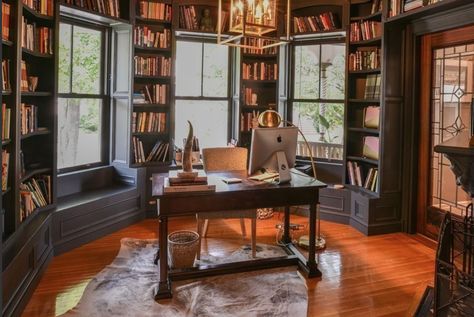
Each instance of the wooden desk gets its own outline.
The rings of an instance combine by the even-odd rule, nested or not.
[[[282,185],[254,181],[246,179],[246,171],[237,171],[222,173],[208,173],[208,183],[216,185],[216,192],[200,192],[163,194],[163,180],[169,174],[153,174],[152,181],[152,194],[157,200],[157,208],[159,224],[160,271],[159,283],[155,299],[171,298],[171,280],[180,280],[213,275],[249,271],[259,269],[293,265],[297,264],[310,278],[322,276],[315,259],[316,210],[319,199],[319,189],[327,186],[325,184],[297,171],[293,170],[291,183]],[[167,237],[168,233],[168,218],[195,214],[200,212],[219,211],[223,213],[230,210],[253,209],[267,207],[285,207],[284,233],[283,240],[286,244],[283,248],[287,252],[288,256],[265,259],[259,259],[225,264],[201,266],[182,270],[168,271]],[[310,205],[309,222],[309,254],[308,259],[291,243],[289,235],[289,207],[296,205]],[[234,177],[241,178],[244,182],[236,184],[227,184],[222,181],[222,177]]]

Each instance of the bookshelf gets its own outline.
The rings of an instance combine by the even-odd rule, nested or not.
[[[308,3],[306,0],[301,3],[297,3],[293,4],[292,17],[291,34],[296,35],[303,35],[307,34],[331,32],[343,31],[345,30],[344,26],[345,16],[346,13],[342,4],[329,4],[320,4],[316,5]]]
[[[133,39],[134,48],[133,87],[133,102],[131,116],[131,141],[130,162],[132,167],[139,167],[167,165],[171,163],[172,148],[170,144],[170,120],[173,91],[173,65],[172,32],[173,8],[172,1],[163,0],[151,1],[137,1],[134,8]]]
[[[345,172],[345,183],[349,188],[361,191],[375,198],[379,195],[379,173],[379,155],[381,94],[382,78],[381,69],[382,51],[382,1],[373,0],[363,2],[351,3],[350,12],[350,23],[348,27],[347,46],[347,69],[346,80],[347,94],[346,109]]]
[[[130,19],[130,0],[92,0],[88,1],[76,0],[59,0],[62,7],[60,11],[67,13],[71,12],[77,14],[77,11],[81,11],[85,17],[92,13],[94,15],[91,20],[99,20],[103,17],[102,22],[108,23],[119,22],[129,23]]]
[[[2,202],[4,214],[4,226],[3,239],[7,248],[12,237],[29,225],[38,214],[47,212],[55,206],[54,191],[54,179],[56,175],[55,161],[56,145],[54,134],[55,124],[55,90],[56,83],[54,30],[56,26],[56,9],[54,1],[9,1],[1,2],[8,4],[10,15],[2,25],[2,59],[8,60],[7,87],[2,92]]]
[[[238,138],[240,146],[250,147],[251,139],[251,130],[258,125],[257,120],[259,114],[268,109],[277,110],[278,86],[279,67],[278,62],[278,47],[274,47],[263,50],[254,50],[241,48],[240,69],[241,78],[240,83],[240,104],[239,115],[240,117]]]
[[[217,33],[218,10],[217,1],[207,0],[175,0],[173,4],[174,15],[173,26],[176,30],[180,30],[204,33]],[[224,16],[222,21],[223,25],[223,30],[227,29],[228,25],[228,20],[227,16]]]

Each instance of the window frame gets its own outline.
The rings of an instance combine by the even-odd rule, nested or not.
[[[288,121],[293,122],[293,107],[294,103],[317,103],[340,104],[344,105],[344,118],[345,116],[345,109],[347,85],[347,73],[346,70],[344,76],[345,78],[344,82],[345,88],[344,99],[300,98],[294,98],[295,92],[295,51],[296,47],[305,46],[320,45],[320,50],[319,61],[321,61],[322,49],[322,45],[340,44],[344,44],[346,53],[346,59],[345,64],[347,64],[347,49],[346,36],[327,39],[311,39],[297,40],[291,43],[288,50],[289,58],[289,75],[288,88],[289,96],[286,109],[286,114]],[[313,156],[313,160],[324,162],[343,162],[343,159],[340,160],[336,159],[329,159]],[[310,156],[297,156],[297,159],[305,161],[310,160]],[[321,95],[321,80],[319,80],[319,98]],[[319,79],[321,79],[322,68],[319,66]],[[342,144],[344,149],[346,141],[344,136]],[[345,119],[342,125],[343,130],[345,131]]]
[[[180,100],[185,101],[227,101],[227,133],[226,137],[228,142],[232,135],[233,119],[232,102],[233,70],[234,56],[235,54],[233,49],[229,46],[228,51],[227,80],[227,97],[211,97],[203,95],[204,75],[203,68],[204,70],[204,55],[202,53],[201,64],[201,96],[182,96],[175,93],[174,100],[175,98],[174,106],[176,106],[176,101]],[[198,37],[176,36],[175,41],[176,52],[173,65],[177,65],[177,42],[187,42],[202,43],[202,52],[204,53],[204,44],[212,44],[217,45],[215,39],[211,39],[206,37]],[[176,133],[176,125],[173,124],[172,138],[175,139]],[[173,122],[176,122],[176,111],[173,112]]]
[[[102,101],[101,110],[101,135],[100,139],[101,145],[100,161],[63,168],[57,168],[58,175],[72,172],[94,168],[108,165],[110,154],[110,104],[111,100],[110,93],[111,59],[111,28],[106,26],[72,18],[60,15],[59,26],[63,23],[72,25],[71,34],[71,59],[72,61],[73,47],[74,43],[73,38],[74,26],[96,30],[101,32],[101,57],[100,62],[101,66],[100,75],[100,88],[98,94],[94,94],[76,93],[72,92],[72,82],[73,74],[71,68],[71,74],[69,81],[70,92],[66,93],[61,93],[58,86],[57,96],[58,100],[62,98],[67,99],[98,99]]]

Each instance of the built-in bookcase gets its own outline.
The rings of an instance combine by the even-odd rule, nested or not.
[[[62,12],[66,12],[66,13],[70,10],[75,13],[77,13],[77,10],[82,11],[85,16],[88,14],[94,14],[93,20],[100,20],[100,16],[103,18],[103,22],[108,23],[114,20],[121,22],[128,23],[131,17],[130,14],[130,4],[135,1],[125,0],[90,0],[86,1],[80,0],[58,0],[62,6]]]
[[[54,181],[56,174],[55,161],[56,145],[54,136],[55,124],[55,88],[56,84],[55,65],[56,48],[55,43],[56,13],[57,9],[53,0],[33,1],[6,1],[9,13],[8,22],[3,21],[2,58],[9,61],[6,73],[7,89],[2,91],[2,204],[4,212],[4,231],[3,239],[7,240],[23,227],[28,225],[35,216],[54,207]]]
[[[133,71],[133,100],[131,122],[130,160],[132,167],[169,165],[171,161],[172,149],[170,142],[170,110],[174,93],[172,77],[173,72],[172,25],[173,10],[172,1],[161,0],[157,1],[139,1],[135,1],[133,31],[134,56]]]
[[[350,22],[347,37],[347,82],[345,163],[345,183],[349,188],[353,188],[370,195],[377,196],[379,191],[379,159],[381,88],[382,84],[381,67],[382,51],[382,2],[378,0],[373,0],[360,3],[351,4],[350,13]]]

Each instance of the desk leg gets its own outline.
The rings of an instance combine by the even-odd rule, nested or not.
[[[171,284],[168,275],[168,257],[167,242],[168,220],[166,216],[159,216],[158,220],[159,222],[159,242],[160,254],[159,263],[160,267],[159,276],[159,281],[157,293],[155,295],[155,300],[163,299],[167,299],[172,297],[171,288]]]
[[[319,277],[323,274],[319,270],[315,259],[315,255],[316,247],[315,248],[316,240],[316,212],[317,204],[310,204],[309,225],[309,248],[307,266],[308,269],[307,274],[309,278],[314,277]]]
[[[289,231],[290,233],[290,208],[289,206],[285,206],[284,215],[284,225],[283,242],[287,244],[291,242],[290,236]]]

